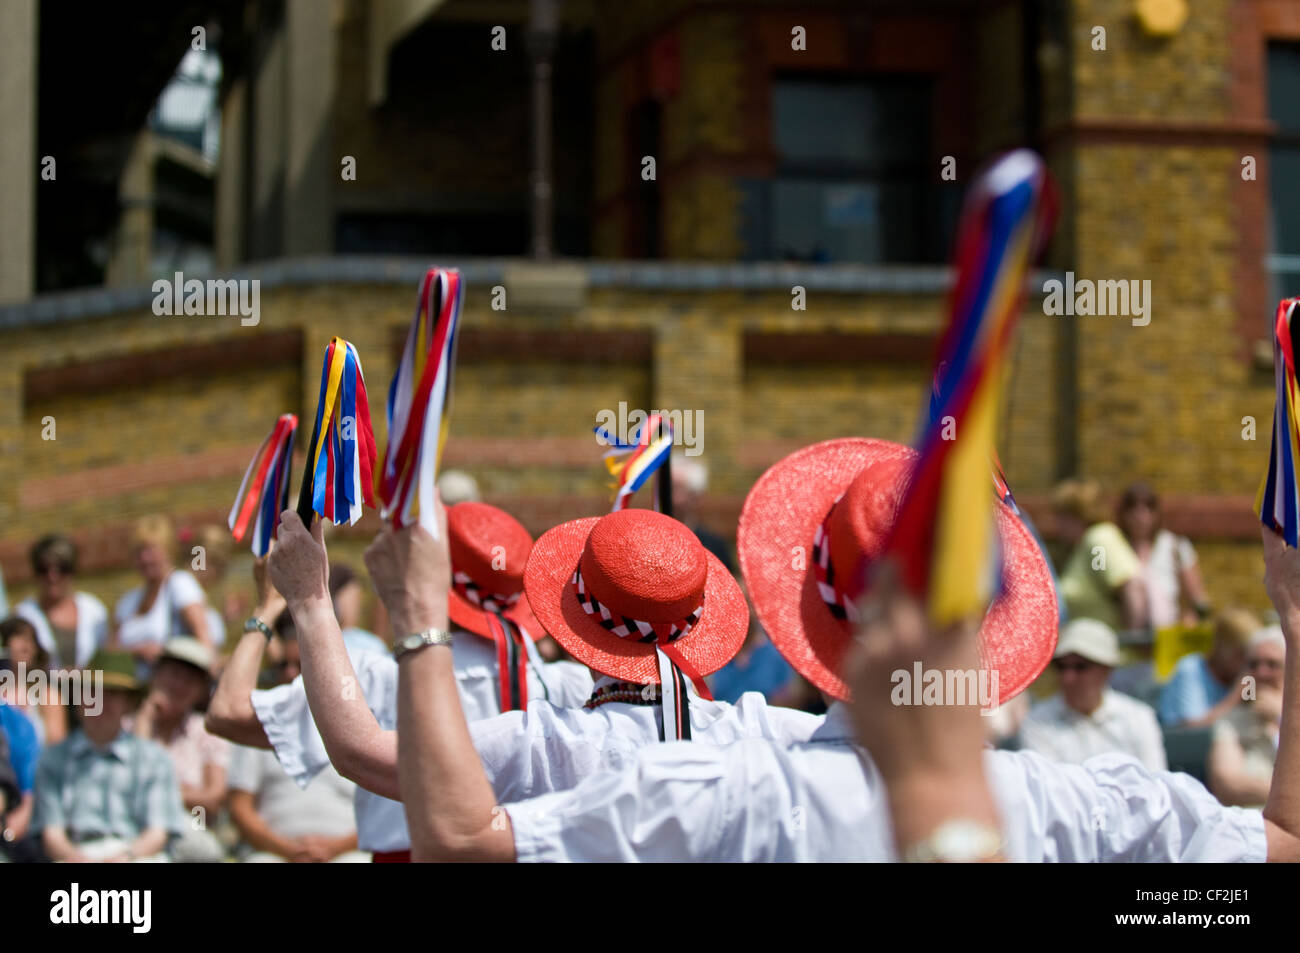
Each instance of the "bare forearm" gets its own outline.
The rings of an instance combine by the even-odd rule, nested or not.
[[[1276,760],[1264,813],[1265,818],[1300,841],[1300,661],[1296,657],[1300,649],[1300,620],[1284,618],[1283,625],[1288,642],[1284,670],[1283,707]],[[1270,843],[1270,859],[1274,858]]]
[[[255,690],[267,641],[262,633],[255,631],[243,635],[230,658],[219,680],[205,719],[205,725],[208,731],[233,742],[267,750],[271,745],[252,705],[251,694]]]
[[[232,792],[230,806],[232,819],[239,831],[243,840],[255,850],[274,854],[286,858],[292,857],[294,846],[290,840],[276,834],[255,809],[252,796],[246,792]]]
[[[61,827],[46,827],[42,834],[42,842],[45,850],[50,859],[57,862],[66,862],[79,858],[79,852],[69,839],[65,829]]]
[[[355,670],[345,648],[332,607],[326,599],[290,606],[298,632],[304,683],[311,712],[331,760],[342,774],[367,789],[388,797],[397,797],[397,745],[392,732],[383,731],[359,689]]]
[[[455,685],[450,646],[433,646],[405,656],[400,664],[398,747],[399,780],[412,838],[413,859],[420,861],[484,860],[514,860],[513,840],[507,827],[492,824],[499,814],[504,819],[473,745]]]
[[[167,831],[162,828],[151,828],[146,830],[131,843],[132,852],[136,858],[147,857],[161,852],[166,845],[168,837]]]

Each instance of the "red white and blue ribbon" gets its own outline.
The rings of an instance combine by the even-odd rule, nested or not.
[[[1300,419],[1296,412],[1300,404],[1300,389],[1297,384],[1296,358],[1300,351],[1300,327],[1293,321],[1300,306],[1300,298],[1287,298],[1280,302],[1277,309],[1274,330],[1274,364],[1276,392],[1269,465],[1256,498],[1256,509],[1262,524],[1282,536],[1289,547],[1300,547],[1300,488],[1297,481],[1297,462],[1300,458]]]
[[[633,494],[670,459],[673,443],[672,423],[658,414],[652,414],[643,422],[629,442],[621,442],[605,428],[599,427],[593,429],[601,442],[611,447],[604,455],[607,468],[616,481],[616,493],[611,512],[615,512],[626,508]]]
[[[307,523],[312,512],[336,524],[353,524],[362,517],[365,504],[374,507],[372,485],[376,451],[361,361],[354,345],[336,336],[327,347],[322,372],[318,403],[304,481],[299,502],[299,513]]]
[[[277,421],[272,431],[263,442],[246,471],[228,518],[228,525],[236,541],[242,542],[252,525],[252,553],[259,558],[265,556],[278,526],[280,514],[288,505],[291,459],[298,419],[295,414],[283,414]]]
[[[1023,306],[1029,268],[1043,246],[1050,227],[1052,204],[1043,160],[1029,150],[1018,150],[1000,158],[974,182],[964,209],[956,251],[957,280],[951,300],[951,317],[939,347],[936,406],[920,442],[920,456],[884,553],[897,561],[904,586],[924,599],[929,617],[940,625],[983,615],[1001,580],[992,505],[987,492],[990,456],[995,445],[996,421],[1011,336]],[[943,425],[951,416],[955,433]]]
[[[457,338],[464,288],[458,270],[429,269],[421,282],[415,315],[409,330],[399,365],[390,386],[387,406],[388,442],[377,482],[382,517],[396,528],[419,524],[436,537],[438,533],[433,502],[437,475],[447,437]]]
[[[996,498],[1006,505],[1017,515],[1021,514],[1008,483],[998,454],[995,448],[991,451],[990,461]],[[941,390],[941,379],[945,370],[945,365],[940,365],[935,372],[929,408],[928,427],[937,426],[942,427],[943,416],[940,412],[939,402]]]

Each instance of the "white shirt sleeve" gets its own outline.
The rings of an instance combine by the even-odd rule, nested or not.
[[[302,676],[298,676],[292,682],[267,690],[256,690],[251,693],[252,706],[286,774],[304,789],[316,775],[330,763],[321,737],[312,718]]]
[[[312,717],[302,676],[298,676],[291,683],[267,690],[256,690],[251,693],[252,706],[285,772],[301,787],[306,787],[314,777],[330,763],[326,748]],[[340,691],[354,691],[364,700],[382,729],[395,729],[396,709],[396,666],[391,657],[364,652],[351,657],[358,684],[340,686]]]
[[[1030,752],[991,752],[987,759],[994,792],[1004,819],[1010,860],[1039,862],[1216,862],[1265,861],[1267,852],[1263,817],[1259,811],[1223,806],[1190,775],[1150,771],[1129,755],[1109,754],[1095,757],[1080,765],[1054,764]]]
[[[167,584],[173,610],[178,612],[192,605],[206,603],[206,597],[200,585],[192,574],[184,570],[176,570],[171,573],[167,580]]]

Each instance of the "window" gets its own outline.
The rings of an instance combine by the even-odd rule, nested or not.
[[[952,230],[931,153],[932,85],[929,79],[889,78],[850,82],[816,79],[777,79],[772,90],[772,126],[777,165],[774,179],[745,181],[746,203],[745,237],[748,257],[760,259],[881,263],[942,261],[947,255]]]
[[[1272,301],[1300,293],[1300,191],[1294,186],[1300,179],[1300,44],[1271,44],[1268,53],[1268,117],[1277,124],[1277,132],[1270,145],[1269,166],[1271,220],[1270,253],[1267,263],[1272,289]]]

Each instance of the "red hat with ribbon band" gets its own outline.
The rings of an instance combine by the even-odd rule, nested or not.
[[[545,634],[523,596],[524,569],[533,545],[532,535],[513,517],[499,508],[480,502],[463,502],[447,508],[448,543],[453,576],[448,609],[451,620],[459,627],[485,638],[494,637],[487,618],[495,612],[523,628],[534,641]]]
[[[840,674],[850,641],[857,610],[836,583],[882,551],[900,506],[918,453],[906,446],[878,439],[850,438],[823,442],[803,449],[776,463],[759,479],[745,500],[738,528],[738,555],[755,609],[771,641],[797,671],[824,692],[844,701],[850,694]],[[996,520],[1003,567],[1002,589],[989,608],[979,634],[984,668],[997,674],[998,705],[1026,688],[1050,663],[1056,642],[1058,609],[1049,567],[1032,534],[1006,505],[996,502]]]
[[[667,725],[675,697],[684,700],[684,685],[676,671],[690,679],[703,697],[710,698],[702,678],[729,662],[742,646],[748,627],[749,611],[742,590],[723,564],[706,550],[689,528],[668,516],[639,508],[563,523],[539,537],[525,570],[525,592],[538,621],[572,656],[600,673],[640,685],[660,685]],[[688,719],[673,717],[673,723],[688,732]]]
[[[542,665],[532,642],[545,634],[523,595],[523,572],[534,544],[531,535],[517,520],[501,509],[480,502],[463,502],[447,509],[448,542],[452,573],[448,610],[451,621],[463,629],[493,641],[496,647],[501,711],[526,709],[528,703],[527,672],[529,664]]]

